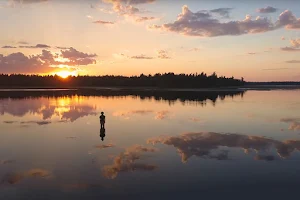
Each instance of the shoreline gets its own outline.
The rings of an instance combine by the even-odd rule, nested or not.
[[[209,91],[213,92],[224,91],[244,91],[255,90],[259,91],[278,90],[287,90],[300,89],[300,85],[245,85],[243,86],[223,87],[201,88],[161,88],[139,87],[38,87],[40,86],[24,87],[19,86],[13,87],[1,87],[0,85],[0,92],[3,91],[42,91],[46,90],[51,91],[77,90],[97,90],[101,91],[105,90],[116,91],[120,90],[139,91],[171,91],[192,92],[200,92]]]

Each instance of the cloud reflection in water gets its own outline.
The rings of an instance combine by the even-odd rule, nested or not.
[[[185,133],[181,135],[177,136],[158,137],[150,139],[149,138],[147,142],[151,144],[163,144],[175,147],[181,157],[182,162],[187,162],[190,157],[195,156],[203,158],[212,159],[216,159],[220,160],[219,157],[223,160],[228,158],[228,151],[227,153],[219,149],[222,147],[239,148],[244,149],[246,153],[250,150],[254,150],[257,152],[265,152],[274,148],[275,148],[277,152],[280,157],[285,158],[289,157],[294,150],[300,150],[300,140],[293,140],[279,141],[271,139],[266,138],[261,136],[252,136],[236,134],[224,134],[212,132],[200,132],[198,133]],[[257,155],[255,158],[257,160],[274,160],[272,156]],[[216,155],[212,152],[219,151],[221,152]]]
[[[43,121],[39,120],[33,121],[20,121],[21,124],[31,124],[44,125],[52,123],[51,119],[56,116],[60,118],[59,122],[66,122],[68,121],[73,122],[78,119],[85,116],[92,115],[96,115],[96,107],[90,105],[78,103],[79,97],[74,96],[74,97],[45,98],[43,97],[38,98],[10,99],[0,99],[0,115],[9,114],[15,117],[23,117],[26,115],[38,115]],[[4,123],[9,124],[15,123],[18,121],[4,121]]]

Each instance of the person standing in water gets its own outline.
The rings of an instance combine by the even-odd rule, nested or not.
[[[99,118],[100,118],[100,121],[101,129],[104,129],[105,121],[105,117],[104,112],[101,112],[101,114]]]

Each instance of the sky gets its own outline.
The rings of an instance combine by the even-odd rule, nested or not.
[[[0,73],[10,74],[14,73],[47,75],[56,74],[63,76],[72,75],[133,75],[163,73],[167,72],[182,73],[199,73],[204,72],[208,74],[215,72],[220,76],[233,76],[237,78],[243,77],[247,81],[300,81],[300,2],[296,0],[204,0],[0,0]]]

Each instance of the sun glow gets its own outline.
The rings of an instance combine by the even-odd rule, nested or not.
[[[70,76],[77,76],[77,72],[75,71],[69,72],[71,71],[58,71],[60,72],[55,72],[55,74],[63,78],[66,78]]]

